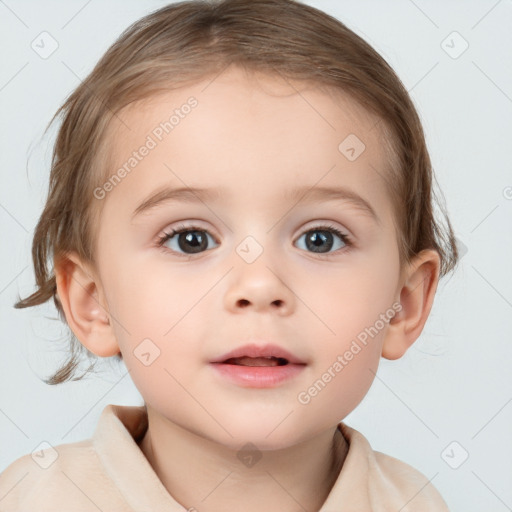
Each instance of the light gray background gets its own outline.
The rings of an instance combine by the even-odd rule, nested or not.
[[[432,313],[419,340],[400,361],[382,360],[375,383],[361,405],[344,420],[367,436],[373,448],[403,460],[422,471],[440,491],[452,511],[512,511],[512,378],[510,367],[512,360],[512,138],[512,4],[511,0],[435,1],[418,0],[362,1],[309,0],[309,4],[333,14],[375,47],[397,72],[411,94],[422,118],[433,163],[459,241],[467,250],[456,275],[440,282]],[[42,140],[43,129],[66,96],[77,86],[120,32],[136,19],[168,3],[163,1],[89,0],[50,2],[0,0],[0,49],[2,61],[0,72],[1,143],[0,234],[0,308],[1,334],[0,471],[17,458],[34,450],[43,440],[55,445],[83,440],[91,435],[101,412],[108,403],[141,405],[142,399],[122,366],[103,364],[103,372],[86,380],[50,387],[37,378],[49,375],[63,359],[54,341],[66,333],[52,304],[20,311],[11,307],[20,293],[24,298],[35,289],[30,256],[32,234],[46,196],[53,132]],[[30,45],[45,30],[59,43],[56,51],[44,60]],[[452,32],[456,30],[470,46],[455,59],[465,42]],[[456,469],[460,463],[466,451],[470,457]]]

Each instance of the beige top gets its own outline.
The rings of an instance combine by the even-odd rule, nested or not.
[[[9,465],[0,475],[0,511],[5,512],[41,512],[45,511],[88,512],[185,512],[186,508],[179,504],[167,491],[138,446],[147,428],[147,417],[144,407],[122,406],[109,404],[102,412],[92,438],[84,441],[60,445],[22,456]],[[319,512],[431,512],[449,512],[446,504],[438,492],[425,476],[407,464],[392,457],[373,450],[364,436],[341,421],[338,426],[349,446],[345,461],[334,485]]]

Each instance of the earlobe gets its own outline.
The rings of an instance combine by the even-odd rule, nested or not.
[[[62,305],[68,325],[81,343],[91,352],[102,357],[108,357],[118,354],[120,350],[110,321],[110,317],[99,279],[89,267],[81,261],[77,254],[73,252],[67,254],[54,264],[58,297]]]
[[[402,357],[407,350],[417,339],[420,335],[431,311],[439,278],[440,262],[439,254],[435,250],[429,249],[420,252],[410,264],[404,278],[399,297],[402,309],[390,320],[382,348],[382,357],[392,360]]]

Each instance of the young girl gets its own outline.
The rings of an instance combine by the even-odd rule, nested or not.
[[[69,362],[48,381],[52,385],[72,379],[81,349],[96,356],[122,358],[144,400],[144,407],[106,406],[91,440],[46,447],[17,459],[0,476],[1,510],[220,511],[235,507],[245,511],[447,511],[447,505],[428,478],[410,466],[373,449],[363,435],[342,421],[364,398],[374,379],[381,358],[399,359],[418,338],[431,310],[438,281],[455,268],[458,256],[450,221],[443,228],[433,216],[433,174],[420,121],[406,90],[388,64],[365,42],[337,20],[312,7],[292,0],[226,0],[211,2],[193,0],[169,5],[143,18],[126,30],[58,111],[63,117],[54,152],[48,198],[34,235],[33,254],[38,290],[15,306],[28,308],[52,299],[73,334]]]

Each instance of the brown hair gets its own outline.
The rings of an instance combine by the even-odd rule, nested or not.
[[[401,265],[424,249],[433,248],[440,254],[440,277],[453,270],[458,262],[456,242],[446,211],[442,210],[447,223],[444,227],[436,221],[433,206],[437,199],[432,186],[435,181],[420,120],[406,89],[390,66],[372,47],[338,20],[317,9],[293,0],[191,0],[168,5],[140,19],[123,32],[86,78],[66,100],[49,123],[61,116],[62,122],[54,147],[47,201],[34,233],[32,255],[38,291],[15,304],[16,308],[36,306],[53,298],[62,321],[67,322],[57,294],[55,274],[49,268],[49,259],[55,264],[69,251],[76,251],[83,261],[95,265],[95,231],[100,211],[99,205],[94,206],[93,191],[108,170],[109,156],[105,146],[106,130],[112,122],[122,122],[119,112],[126,106],[155,94],[220,73],[231,63],[251,71],[268,72],[344,92],[378,119],[390,154],[386,184],[393,204]],[[56,384],[72,379],[81,354],[93,355],[71,334],[70,358],[46,383]]]

